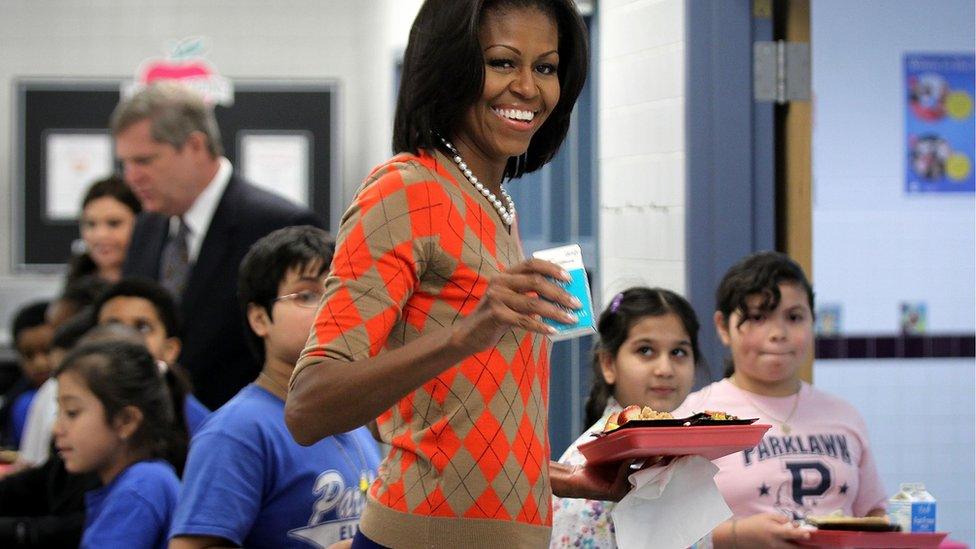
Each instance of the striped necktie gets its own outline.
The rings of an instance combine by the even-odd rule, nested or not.
[[[188,247],[189,228],[182,219],[178,217],[178,229],[175,235],[170,235],[163,249],[161,259],[160,282],[179,302],[188,279],[190,270]]]

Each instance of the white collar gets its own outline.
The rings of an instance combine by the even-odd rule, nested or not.
[[[182,218],[190,232],[188,239],[188,253],[190,261],[194,262],[199,254],[203,241],[213,217],[215,211],[229,182],[233,169],[229,160],[224,157],[218,159],[219,167],[213,178],[199,195],[188,210],[183,214]],[[170,218],[170,235],[175,234],[178,229],[179,218],[175,216]]]

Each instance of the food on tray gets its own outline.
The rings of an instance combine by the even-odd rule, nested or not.
[[[610,414],[601,433],[607,433],[625,425],[631,421],[661,421],[653,427],[673,426],[715,425],[711,422],[738,422],[735,424],[748,424],[757,420],[755,419],[743,420],[732,414],[720,411],[710,411],[700,412],[683,419],[676,419],[670,412],[660,412],[646,406],[630,405],[618,413]],[[636,426],[651,426],[651,424],[640,423]]]
[[[806,517],[806,522],[820,529],[829,530],[888,531],[897,531],[901,528],[896,524],[892,524],[887,516],[881,517],[858,517],[846,516],[838,514],[833,514],[822,516],[810,516]]]
[[[673,419],[673,416],[667,412],[658,412],[647,406],[642,407],[637,405],[632,405],[625,408],[620,413],[611,414],[608,418],[604,427],[603,432],[609,432],[623,425],[632,420],[650,420]]]
[[[738,417],[727,413],[722,411],[717,411],[705,410],[703,413],[707,415],[707,419],[715,420],[719,421],[728,420],[735,420],[739,419]]]

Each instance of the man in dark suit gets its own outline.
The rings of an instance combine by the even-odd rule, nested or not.
[[[243,257],[254,242],[277,228],[306,224],[323,227],[321,220],[309,210],[256,187],[234,174],[230,162],[223,157],[219,132],[212,110],[194,92],[176,83],[156,83],[118,105],[110,120],[117,156],[123,166],[125,178],[145,209],[136,222],[123,271],[125,276],[145,276],[158,280],[179,298],[183,320],[183,348],[179,360],[191,373],[196,396],[211,409],[218,408],[258,374],[260,367],[246,345],[243,315],[237,304],[237,270]]]

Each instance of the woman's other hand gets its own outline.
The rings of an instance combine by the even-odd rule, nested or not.
[[[541,320],[547,318],[560,322],[571,324],[576,322],[576,318],[553,303],[558,303],[572,310],[578,309],[581,305],[579,301],[547,278],[570,282],[569,274],[553,263],[538,259],[528,259],[495,276],[490,280],[483,297],[473,312],[455,325],[452,340],[468,354],[473,354],[495,346],[504,334],[514,326],[530,331],[543,334],[551,334],[556,332]]]
[[[627,460],[623,462],[606,464],[570,466],[550,461],[550,478],[554,495],[566,498],[578,498],[603,501],[618,501],[626,495],[632,487],[629,481],[630,474],[634,472],[631,468],[634,460]]]

